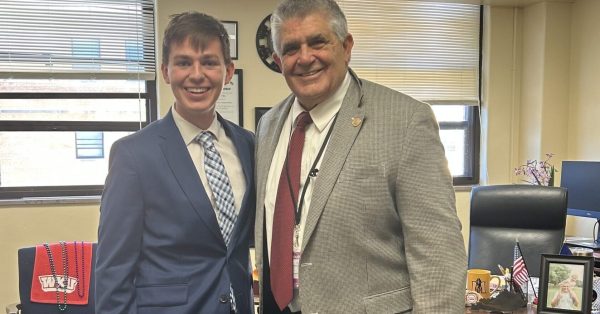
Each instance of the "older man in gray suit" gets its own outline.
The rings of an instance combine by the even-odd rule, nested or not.
[[[435,118],[429,106],[401,93],[358,77],[348,66],[354,38],[348,33],[345,16],[333,0],[284,0],[272,15],[272,34],[275,51],[274,57],[293,94],[263,116],[257,128],[257,205],[255,237],[258,266],[261,278],[261,313],[463,313],[466,258],[460,223],[456,214],[454,192]]]

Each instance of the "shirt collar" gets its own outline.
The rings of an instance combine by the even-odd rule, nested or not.
[[[202,131],[207,131],[211,132],[214,136],[217,142],[221,136],[224,136],[224,131],[220,123],[216,117],[216,114],[211,124],[207,130],[203,130],[188,121],[184,118],[172,107],[171,111],[176,125],[179,130],[186,145],[188,145],[193,142],[196,136]]]
[[[314,124],[320,132],[322,132],[340,109],[344,98],[350,85],[351,79],[349,72],[347,72],[342,83],[335,93],[327,99],[310,110],[310,114]],[[292,123],[295,121],[298,115],[305,110],[298,101],[297,97],[296,97],[292,106]]]

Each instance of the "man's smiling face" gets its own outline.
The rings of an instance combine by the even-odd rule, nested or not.
[[[168,64],[163,64],[161,68],[164,79],[170,85],[175,98],[175,109],[183,118],[199,127],[204,129],[208,127],[214,118],[215,106],[224,85],[230,81],[234,72],[234,63],[225,64],[220,41],[214,38],[203,47],[195,50],[188,39],[180,43],[174,43],[171,48]]]
[[[283,22],[279,34],[279,50],[282,56],[274,55],[275,60],[280,67],[288,85],[304,108],[309,110],[334,94],[343,81],[347,72],[353,44],[353,39],[349,33],[343,41],[338,38],[332,29],[327,14],[314,13],[303,17],[295,17]]]

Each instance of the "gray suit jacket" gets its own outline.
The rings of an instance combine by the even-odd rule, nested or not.
[[[300,298],[303,313],[464,313],[464,298],[466,267],[466,257],[460,222],[456,214],[454,192],[436,120],[430,107],[394,90],[359,78],[351,71],[353,79],[339,112],[335,126],[316,179],[304,234],[300,271]],[[273,154],[285,119],[293,102],[292,95],[262,117],[256,133],[257,146],[256,150],[257,206],[255,236],[257,263],[262,280],[263,263],[268,262],[263,255],[263,239],[265,186]],[[354,116],[363,120],[357,127],[352,123]]]

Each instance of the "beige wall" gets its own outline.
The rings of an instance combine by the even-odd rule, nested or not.
[[[486,7],[484,11],[484,25],[482,93],[482,118],[481,122],[482,128],[481,165],[481,184],[499,184],[511,182],[514,176],[511,170],[516,161],[515,155],[517,151],[519,128],[518,110],[520,90],[520,64],[521,60],[520,47],[520,9],[508,7]]]
[[[571,3],[554,3],[550,2],[532,5],[524,9],[522,64],[522,77],[520,109],[520,117],[519,160],[543,158],[546,153],[553,153],[557,155],[552,159],[557,163],[566,157],[567,143],[567,134],[569,97],[570,30],[571,16]]]
[[[577,0],[572,8],[571,41],[569,99],[567,142],[567,160],[600,160],[600,48],[600,1],[594,0]],[[594,220],[585,218],[569,218],[567,234],[586,236],[591,237]]]
[[[544,100],[542,95],[544,80],[544,55],[546,16],[545,7],[545,3],[540,3],[523,9],[523,14],[522,47],[521,53],[522,57],[522,81],[521,88],[520,111],[520,117],[522,117],[519,122],[520,127],[519,140],[519,160],[536,159],[540,157],[542,130],[542,109]]]
[[[577,0],[574,4],[556,3],[540,3],[523,8],[501,7],[486,7],[482,118],[482,184],[499,184],[517,182],[511,170],[528,158],[538,158],[547,151],[559,153],[554,163],[559,166],[562,159],[600,160],[600,76],[600,30],[600,0]],[[6,283],[0,287],[0,307],[18,300],[18,289],[16,252],[18,248],[45,242],[64,240],[95,241],[98,221],[98,204],[62,205],[46,205],[0,206],[0,277]],[[235,66],[244,69],[244,125],[253,130],[255,106],[272,106],[289,92],[282,78],[264,66],[258,58],[254,45],[256,27],[278,1],[274,0],[247,1],[233,0],[210,1],[206,0],[158,0],[157,21],[159,42],[169,15],[186,10],[204,11],[221,19],[239,21],[239,58]],[[458,214],[463,224],[463,234],[467,240],[469,220],[469,191],[457,191]],[[589,219],[569,218],[567,235],[587,235],[592,232]],[[168,88],[159,78],[160,116],[164,115],[173,101]]]

